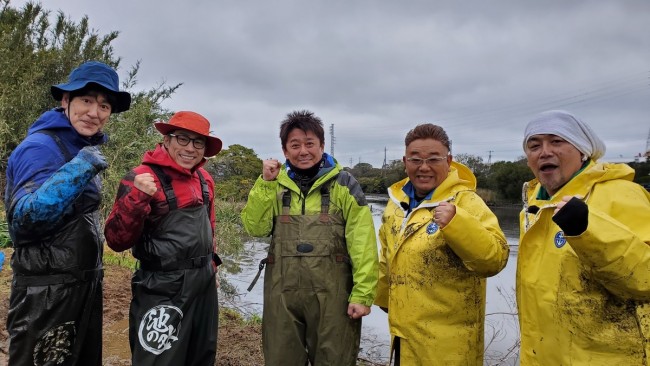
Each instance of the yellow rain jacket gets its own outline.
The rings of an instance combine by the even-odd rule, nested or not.
[[[388,191],[390,199],[383,215],[379,234],[381,243],[378,293],[374,304],[388,309],[389,327],[392,337],[400,337],[401,365],[483,365],[485,304],[486,300],[486,277],[495,275],[506,266],[509,249],[496,217],[475,192],[476,179],[470,170],[462,164],[452,162],[448,177],[436,188],[430,200],[424,201],[408,215],[402,207],[402,201],[408,205],[409,198],[402,189],[407,182],[408,178],[391,186]],[[456,207],[456,214],[444,229],[440,229],[433,221],[433,209],[440,201],[451,201]]]
[[[525,203],[521,216],[521,230],[517,274],[517,299],[521,332],[521,365],[623,365],[627,366],[648,365],[650,326],[650,195],[640,186],[631,181],[635,172],[626,164],[591,163],[548,200],[537,199],[540,189],[539,181],[534,180],[524,185]],[[587,230],[580,235],[565,237],[561,230],[552,220],[555,206],[566,195],[582,195],[589,209]]]

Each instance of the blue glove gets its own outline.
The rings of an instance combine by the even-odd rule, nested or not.
[[[5,255],[4,252],[0,251],[0,271],[2,271],[2,267],[5,259]]]
[[[77,155],[77,157],[91,164],[99,171],[106,169],[108,165],[103,155],[99,149],[95,146],[87,146],[82,148]]]

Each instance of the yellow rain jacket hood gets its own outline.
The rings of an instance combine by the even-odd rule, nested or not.
[[[486,284],[485,278],[496,274],[506,266],[509,249],[496,217],[475,192],[476,179],[471,171],[462,164],[452,162],[448,176],[435,190],[430,200],[425,200],[408,215],[403,206],[408,207],[409,198],[402,189],[408,182],[407,178],[391,186],[388,191],[390,198],[382,218],[382,225],[379,232],[381,244],[378,292],[375,304],[388,309],[390,334],[401,338],[401,362],[408,365],[483,365],[483,348]],[[433,208],[441,201],[451,201],[456,207],[456,214],[445,228],[441,229],[433,222]]]
[[[650,197],[646,190],[632,182],[634,172],[627,164],[591,163],[548,200],[538,199],[541,186],[536,179],[524,184],[524,209],[521,213],[521,227],[517,274],[517,299],[521,332],[521,365],[648,365],[650,326]],[[561,230],[552,220],[555,207],[562,197],[574,195],[584,196],[589,209],[587,229],[581,235],[565,237]]]

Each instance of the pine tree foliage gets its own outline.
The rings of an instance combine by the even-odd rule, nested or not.
[[[132,94],[133,102],[129,111],[113,115],[105,128],[111,139],[102,149],[111,167],[104,172],[103,207],[104,215],[114,199],[119,180],[131,168],[139,164],[144,151],[152,148],[162,138],[153,128],[154,121],[168,118],[171,113],[162,107],[161,103],[172,95],[181,84],[170,86],[163,84],[146,91],[135,91],[140,62],[130,68],[125,78],[120,68],[120,58],[114,55],[112,43],[118,36],[117,30],[103,35],[91,29],[88,18],[84,17],[77,22],[71,20],[61,11],[53,13],[38,3],[30,2],[18,9],[11,6],[10,0],[0,0],[0,190],[4,195],[6,163],[11,153],[24,137],[30,125],[45,111],[59,105],[50,95],[50,86],[66,81],[70,72],[85,61],[94,60],[101,61],[117,69],[123,81],[122,88]]]

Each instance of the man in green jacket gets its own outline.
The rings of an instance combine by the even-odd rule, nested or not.
[[[250,235],[261,237],[272,235],[268,256],[262,262],[261,266],[265,265],[263,324],[263,347],[266,365],[305,365],[308,359],[312,366],[331,365],[355,365],[360,343],[361,318],[369,313],[375,297],[378,273],[378,259],[376,237],[371,213],[360,185],[353,176],[343,170],[333,157],[324,152],[324,132],[321,120],[310,111],[296,111],[289,114],[280,126],[280,137],[286,161],[282,166],[276,159],[264,160],[262,176],[257,179],[242,214],[243,225]]]

